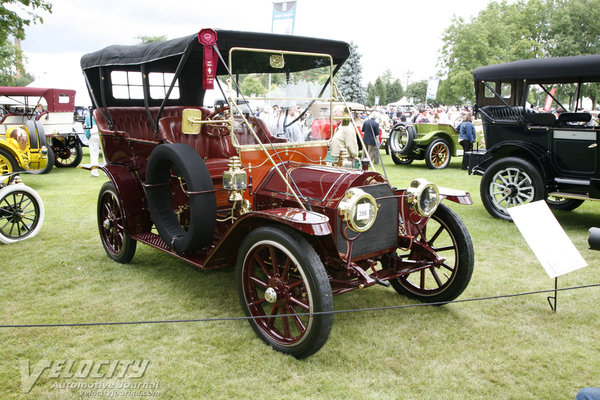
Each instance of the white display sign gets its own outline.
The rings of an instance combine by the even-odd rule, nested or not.
[[[586,262],[571,241],[550,210],[545,201],[538,201],[519,206],[508,208],[508,212],[527,243],[551,279],[587,266]]]

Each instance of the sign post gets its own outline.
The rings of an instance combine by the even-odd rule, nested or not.
[[[558,276],[568,273],[587,266],[586,262],[566,234],[550,210],[545,201],[542,200],[515,207],[507,208],[508,212],[527,243],[550,278],[555,279],[554,297],[548,297],[551,309],[556,313],[556,308],[558,289]]]

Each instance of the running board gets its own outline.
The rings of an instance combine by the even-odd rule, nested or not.
[[[174,251],[170,249],[168,245],[162,240],[160,236],[151,232],[146,232],[144,233],[130,235],[131,238],[135,240],[150,246],[161,251],[169,254],[184,261],[204,270],[208,269],[210,268],[206,268],[204,264],[206,257],[199,256],[198,254],[178,254]]]
[[[600,199],[594,198],[590,198],[588,195],[574,194],[559,192],[552,192],[547,195],[558,197],[571,199],[586,200],[596,201],[600,201]]]
[[[583,179],[559,178],[555,178],[555,182],[561,184],[573,185],[584,186],[590,186],[591,183],[589,179]]]

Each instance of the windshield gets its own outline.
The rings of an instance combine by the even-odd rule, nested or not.
[[[277,143],[293,143],[318,140],[323,140],[322,135],[312,135],[315,117],[311,109],[314,104],[328,104],[334,97],[333,90],[330,84],[333,68],[331,57],[323,54],[263,51],[265,50],[233,49],[230,55],[230,70],[238,71],[267,70],[263,73],[240,73],[231,77],[231,96],[237,107],[232,107],[235,121],[241,121],[241,113],[248,118],[252,127],[258,130],[257,134],[263,142],[270,141]],[[226,104],[222,96],[215,98],[215,108]],[[227,87],[224,77],[220,77],[216,89]],[[256,144],[254,140],[238,140],[238,144]],[[327,113],[326,118],[330,122],[333,116]],[[236,61],[243,62],[243,66],[236,65]]]
[[[528,98],[528,102],[537,107],[542,107],[547,110],[561,110],[573,112],[580,110],[591,110],[595,108],[596,99],[599,99],[600,89],[600,84],[596,82],[582,82],[581,85],[573,83],[559,83],[531,85],[529,88]]]

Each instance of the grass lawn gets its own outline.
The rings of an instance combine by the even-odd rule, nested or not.
[[[82,391],[81,386],[103,385],[121,398],[201,399],[228,399],[572,399],[582,386],[600,386],[600,348],[597,313],[600,294],[598,287],[558,293],[558,313],[552,312],[546,300],[547,294],[428,307],[336,315],[330,338],[324,347],[309,359],[300,361],[271,350],[254,333],[247,321],[43,328],[0,328],[0,399],[63,399],[92,397],[94,393]],[[44,199],[46,217],[41,231],[36,238],[9,245],[0,245],[0,324],[39,324],[184,319],[243,316],[236,294],[233,269],[205,272],[141,244],[131,264],[123,265],[110,261],[103,250],[96,227],[96,199],[105,177],[93,178],[83,169],[54,169],[48,176],[22,176]],[[555,282],[547,276],[513,224],[492,218],[483,208],[479,194],[479,178],[460,170],[460,159],[454,159],[446,170],[430,171],[418,160],[410,166],[395,166],[386,155],[382,155],[392,184],[404,188],[414,177],[424,177],[442,186],[468,190],[475,201],[471,207],[447,202],[463,219],[473,239],[476,254],[474,275],[461,299],[552,289]],[[559,278],[559,287],[598,284],[600,253],[587,249],[588,228],[600,225],[600,203],[587,202],[573,212],[555,212],[557,218],[590,266]],[[397,295],[393,289],[377,286],[335,297],[335,310],[410,304],[415,303]],[[143,377],[133,377],[126,360],[149,361]],[[109,371],[112,365],[123,366],[123,376]],[[123,384],[130,392],[118,391]]]

